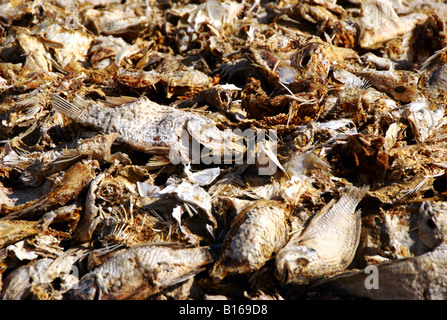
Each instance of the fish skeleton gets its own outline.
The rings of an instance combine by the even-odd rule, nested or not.
[[[132,102],[116,108],[103,107],[100,103],[91,102],[77,96],[72,104],[56,94],[51,94],[55,110],[80,123],[92,126],[106,133],[116,133],[120,135],[117,140],[126,143],[135,149],[143,152],[165,154],[173,149],[181,159],[183,163],[189,163],[184,145],[181,145],[185,137],[192,137],[209,149],[215,154],[219,155],[233,153],[241,155],[245,150],[240,137],[227,130],[221,131],[213,120],[200,115],[155,103],[143,96]]]
[[[275,259],[275,276],[285,284],[305,284],[324,277],[332,275],[345,269],[351,262],[354,257],[360,239],[361,221],[360,211],[355,211],[358,204],[370,188],[366,187],[359,188],[352,187],[345,192],[337,203],[333,200],[317,214],[313,218],[301,233],[291,238],[285,247],[278,252]]]
[[[100,300],[143,299],[158,292],[167,287],[186,280],[203,270],[203,266],[212,262],[214,258],[210,247],[184,248],[177,244],[148,243],[120,251],[108,260],[81,279],[77,288],[73,290],[72,295],[73,299],[92,300],[96,298]]]

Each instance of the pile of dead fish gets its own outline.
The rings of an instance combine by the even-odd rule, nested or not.
[[[306,0],[114,1],[92,0],[5,0],[0,3],[0,293],[2,299],[353,299],[447,299],[447,113],[447,4],[440,0]]]

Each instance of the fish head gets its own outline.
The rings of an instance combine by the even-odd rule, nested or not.
[[[87,274],[80,280],[76,287],[70,290],[68,294],[69,298],[73,300],[93,300],[98,297],[97,296],[97,286],[95,276],[92,274]]]
[[[283,283],[286,284],[307,284],[311,279],[310,275],[315,261],[318,261],[318,252],[314,249],[307,246],[291,245],[291,246],[283,248],[277,255],[275,259],[275,277]]]
[[[441,244],[445,240],[447,229],[447,204],[443,202],[424,201],[420,208],[420,213],[418,221],[418,225],[419,235],[422,241],[426,246],[430,248],[434,248]]]

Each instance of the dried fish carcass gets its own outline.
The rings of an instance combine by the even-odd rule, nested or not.
[[[231,228],[224,241],[223,247],[219,258],[214,265],[210,273],[211,277],[217,280],[222,279],[228,275],[246,274],[258,270],[277,252],[284,246],[288,239],[289,228],[287,222],[287,220],[291,212],[291,208],[281,202],[261,200],[247,206],[235,219],[232,224]]]
[[[421,89],[422,93],[427,100],[430,110],[434,110],[440,104],[445,104],[447,101],[445,95],[445,89],[447,78],[446,71],[446,58],[447,56],[446,49],[442,49],[437,51],[423,63],[420,69],[421,75],[419,82],[419,86]]]
[[[15,206],[7,206],[3,204],[0,208],[1,210],[1,214],[5,216],[1,219],[21,219],[25,218],[29,219],[37,216],[46,210],[50,210],[59,206],[63,205],[77,197],[85,188],[94,176],[95,165],[92,161],[85,163],[79,162],[69,168],[64,174],[61,180],[52,188],[48,194],[26,203]]]
[[[144,299],[156,293],[165,288],[184,281],[203,271],[203,267],[213,262],[213,254],[210,247],[185,248],[177,244],[149,243],[118,251],[108,260],[82,278],[76,289],[72,290],[71,297],[77,299],[121,300],[126,299]]]
[[[57,95],[52,95],[55,109],[68,117],[81,123],[93,126],[107,133],[119,132],[118,141],[123,141],[139,151],[169,154],[170,161],[176,164],[180,162],[188,163],[191,156],[200,157],[200,153],[191,155],[189,151],[189,140],[186,141],[187,146],[182,145],[187,137],[191,136],[213,152],[213,156],[233,155],[237,157],[243,154],[244,148],[240,138],[232,132],[219,130],[214,121],[203,116],[161,105],[151,101],[144,96],[135,101],[115,109],[104,107],[98,103],[91,103],[81,98],[77,98],[73,105]]]
[[[42,258],[31,262],[26,265],[21,266],[9,273],[5,280],[6,285],[2,295],[2,300],[19,300],[32,298],[40,300],[59,300],[63,299],[63,294],[73,287],[77,285],[79,273],[79,269],[75,264],[79,259],[85,255],[86,249],[73,248],[54,259],[50,258]]]
[[[111,3],[103,9],[89,6],[79,12],[80,22],[84,25],[95,31],[95,33],[107,36],[111,36],[120,37],[129,42],[144,34],[151,34],[157,30],[157,24],[162,22],[160,20],[163,16],[161,11],[153,1],[145,1],[141,0],[137,1],[127,2],[123,4]]]
[[[307,284],[321,278],[330,276],[342,271],[351,263],[360,240],[361,222],[360,212],[355,209],[370,188],[368,187],[359,188],[352,187],[344,193],[338,202],[333,201],[315,215],[303,231],[290,239],[286,246],[279,251],[275,258],[275,276],[285,284]]]
[[[447,296],[447,279],[446,275],[447,249],[445,240],[446,214],[446,207],[444,202],[439,203],[427,201],[421,205],[419,215],[419,233],[423,242],[433,250],[419,256],[366,266],[364,270],[350,272],[338,275],[330,279],[325,279],[315,285],[314,289],[325,290],[344,296],[348,295],[352,297],[386,300],[390,299],[409,300],[445,300]]]

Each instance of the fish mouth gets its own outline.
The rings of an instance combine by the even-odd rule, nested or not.
[[[285,261],[275,268],[275,277],[279,280],[284,284],[286,284],[286,285],[291,283],[293,278],[293,272],[289,265],[290,264],[286,261]]]

